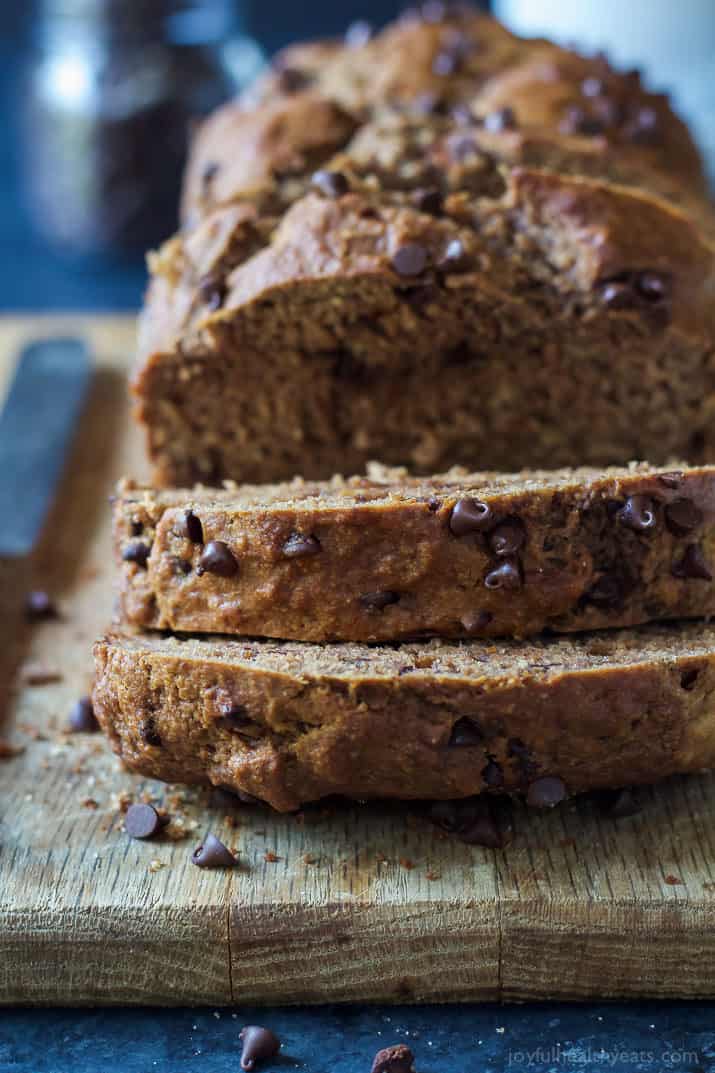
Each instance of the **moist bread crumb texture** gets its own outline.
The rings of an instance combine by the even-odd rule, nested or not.
[[[119,617],[130,625],[192,633],[221,633],[315,641],[391,642],[423,636],[530,636],[546,628],[560,632],[630,625],[658,619],[704,616],[715,611],[715,468],[661,469],[642,465],[602,470],[529,471],[519,474],[470,474],[456,469],[433,478],[417,478],[373,464],[367,477],[318,483],[297,479],[284,485],[157,491],[123,482],[114,503],[115,553],[120,576]]]
[[[219,638],[178,638],[147,634],[109,636],[95,645],[97,673],[94,700],[97,716],[123,760],[134,771],[171,781],[210,783],[254,796],[285,812],[332,793],[358,798],[459,798],[482,792],[528,792],[544,778],[556,780],[561,796],[601,787],[616,787],[709,767],[715,759],[715,628],[701,625],[677,625],[526,642],[426,642],[393,648],[346,644],[328,646]]]
[[[211,117],[196,134],[185,184],[182,231],[150,258],[152,277],[142,321],[134,390],[158,484],[218,483],[225,478],[257,482],[361,472],[371,458],[430,474],[461,463],[474,469],[624,463],[633,458],[706,460],[711,456],[715,381],[712,216],[696,148],[665,97],[644,91],[636,72],[618,73],[601,57],[584,58],[543,41],[522,41],[470,7],[443,9],[431,4],[362,43],[328,43],[290,48],[253,90]]]

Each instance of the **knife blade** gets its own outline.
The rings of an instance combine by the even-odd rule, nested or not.
[[[80,416],[91,378],[91,363],[85,344],[76,338],[53,338],[32,343],[23,350],[0,418],[0,557],[16,558],[28,555],[37,540],[64,466],[64,461]]]

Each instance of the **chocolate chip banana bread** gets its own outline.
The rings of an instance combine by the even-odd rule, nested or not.
[[[701,770],[715,764],[715,626],[683,624],[524,642],[423,642],[394,647],[348,645],[319,646],[290,642],[163,638],[159,635],[109,636],[95,645],[96,677],[93,701],[96,714],[126,766],[145,775],[173,781],[211,783],[260,798],[282,811],[333,793],[359,798],[458,798],[484,791],[524,792],[533,805],[551,805],[578,791],[652,781],[673,773]]]
[[[248,98],[229,105],[206,123],[197,137],[187,174],[182,232],[151,258],[152,279],[142,320],[134,390],[158,484],[219,483],[225,477],[255,482],[360,472],[371,457],[430,474],[455,465],[512,471],[524,466],[619,465],[632,458],[708,460],[715,446],[715,289],[713,224],[696,149],[665,98],[645,92],[635,74],[618,74],[601,58],[583,58],[541,41],[520,41],[484,15],[432,3],[374,38],[291,49]]]
[[[418,636],[527,636],[547,628],[561,632],[636,624],[655,619],[707,615],[715,612],[715,467],[662,470],[642,464],[620,469],[529,472],[514,475],[472,474],[457,470],[423,480],[373,465],[368,476],[314,484],[298,479],[284,485],[157,491],[123,482],[114,503],[115,550],[120,576],[119,617],[133,625],[187,632],[240,634],[312,641],[393,641]]]

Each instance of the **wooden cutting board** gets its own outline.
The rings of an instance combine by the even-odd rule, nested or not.
[[[86,334],[98,362],[94,389],[60,493],[33,566],[35,583],[57,594],[63,618],[22,632],[4,608],[0,649],[6,662],[17,648],[21,665],[3,734],[26,747],[21,755],[0,762],[0,1000],[5,1003],[193,1003],[578,999],[599,996],[715,996],[715,777],[680,778],[644,793],[641,814],[616,821],[603,817],[592,802],[571,803],[547,815],[515,810],[513,842],[501,852],[468,846],[446,837],[408,810],[372,806],[306,810],[303,815],[284,817],[248,807],[232,813],[208,805],[205,792],[172,789],[124,773],[99,736],[62,734],[71,705],[91,685],[91,642],[109,623],[112,602],[108,496],[119,474],[146,475],[141,441],[129,422],[125,381],[133,348],[133,323],[125,318],[12,319],[0,323],[0,396],[21,340],[61,330]],[[121,794],[133,800],[146,793],[169,808],[187,830],[183,841],[134,842],[122,831]],[[190,864],[191,849],[209,829],[238,850],[242,867],[229,872],[204,872]],[[27,682],[42,671],[62,676],[43,686]]]

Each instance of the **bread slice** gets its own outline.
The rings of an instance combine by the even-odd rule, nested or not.
[[[155,491],[123,482],[114,504],[115,547],[120,573],[119,618],[131,625],[188,632],[210,632],[314,641],[392,641],[423,636],[528,636],[547,628],[559,632],[630,625],[658,619],[707,615],[715,611],[711,564],[715,567],[715,466],[664,471],[644,464],[625,468],[522,473],[513,475],[471,474],[457,470],[423,480],[373,465],[367,477],[240,488]]]
[[[384,647],[243,641],[223,638],[185,639],[148,634],[108,636],[96,644],[95,710],[116,751],[131,770],[164,780],[214,784],[265,800],[281,812],[333,793],[356,798],[451,799],[486,791],[524,792],[532,804],[554,804],[566,795],[596,788],[650,782],[669,774],[706,769],[715,762],[715,626],[676,625],[522,642],[426,642]]]

